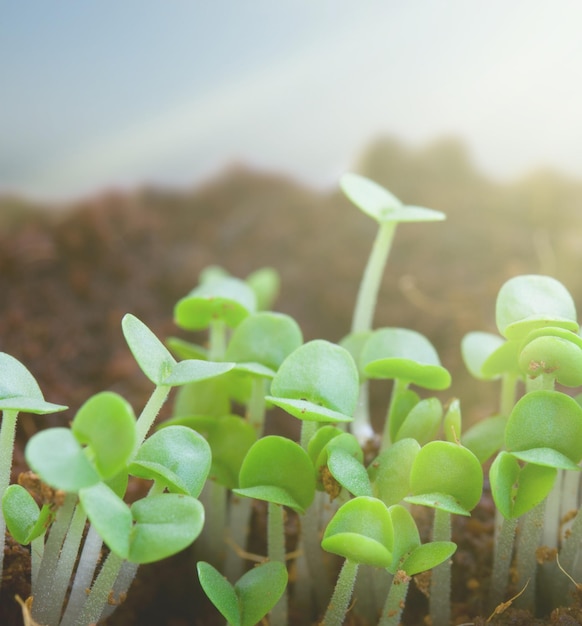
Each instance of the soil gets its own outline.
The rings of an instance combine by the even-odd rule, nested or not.
[[[47,400],[70,406],[67,412],[47,417],[20,415],[13,478],[26,469],[22,451],[26,440],[40,428],[68,423],[85,398],[107,388],[123,394],[138,411],[151,392],[151,384],[137,368],[124,342],[119,323],[126,311],[137,315],[161,337],[182,335],[172,323],[173,304],[196,285],[199,272],[208,264],[218,264],[242,278],[261,266],[274,266],[282,276],[282,290],[276,308],[297,318],[306,340],[321,337],[337,342],[349,329],[352,303],[375,230],[370,220],[353,209],[337,191],[317,192],[280,177],[235,167],[197,190],[181,191],[145,188],[131,193],[112,192],[53,211],[12,197],[0,201],[0,349],[23,361],[36,378]],[[406,326],[426,334],[436,346],[444,365],[453,373],[453,386],[441,399],[460,396],[465,420],[472,422],[496,411],[496,393],[491,384],[475,383],[464,370],[458,347],[463,334],[471,330],[495,331],[494,305],[497,289],[508,277],[520,273],[551,273],[565,283],[580,301],[568,268],[578,266],[575,247],[567,235],[578,215],[571,212],[573,194],[581,188],[558,178],[543,179],[568,215],[567,226],[542,206],[531,210],[536,182],[502,186],[483,179],[473,170],[460,146],[446,142],[438,149],[415,155],[389,142],[361,164],[404,200],[448,212],[447,224],[401,225],[389,264],[375,322],[375,326]],[[454,557],[453,606],[455,624],[582,625],[581,597],[574,598],[571,606],[538,620],[511,607],[491,620],[483,612],[492,548],[492,504],[486,495],[470,519],[456,519],[453,537],[460,547]],[[160,563],[141,567],[126,601],[107,622],[108,626],[211,626],[222,623],[197,586],[192,553],[186,552]],[[28,596],[28,552],[9,541],[6,548],[5,571],[0,598],[0,625],[20,626],[22,619],[13,595]],[[403,623],[413,626],[426,624],[426,597],[412,584]],[[269,419],[269,430],[296,437],[298,428],[276,412]],[[373,169],[382,161],[403,163],[396,178],[388,180]],[[382,415],[387,390],[379,384],[373,388],[373,408]],[[255,525],[259,536],[262,514],[258,506]],[[308,624],[309,620],[295,616],[294,625]],[[359,623],[354,610],[349,623]],[[423,179],[422,190],[412,181]],[[169,402],[160,418],[168,416]]]

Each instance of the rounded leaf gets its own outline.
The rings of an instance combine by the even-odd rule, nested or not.
[[[278,272],[273,268],[265,267],[257,270],[248,275],[245,281],[252,289],[256,298],[256,307],[258,311],[265,311],[271,309],[280,291],[280,277]]]
[[[516,404],[509,417],[505,432],[505,441],[507,450],[524,461],[565,469],[578,469],[578,464],[582,458],[582,408],[574,399],[558,391],[538,390],[524,395]]]
[[[361,496],[349,500],[341,506],[330,521],[325,531],[322,542],[323,549],[360,564],[365,564],[385,568],[391,565],[394,534],[390,513],[382,501],[373,497]]]
[[[249,316],[241,322],[233,332],[224,359],[241,364],[256,364],[269,368],[272,377],[286,357],[303,343],[302,333],[297,323],[290,316],[279,313],[263,312]]]
[[[206,281],[194,289],[185,297],[178,301],[174,309],[174,320],[179,327],[189,330],[201,330],[209,327],[212,321],[222,320],[230,327],[235,327],[248,315],[255,312],[257,307],[255,292],[248,284],[241,280],[233,277],[224,277]]]
[[[275,605],[282,596],[287,586],[288,576],[285,564],[273,561],[264,563],[253,568],[245,573],[234,586],[235,591],[240,603],[242,616],[241,626],[256,626]]]
[[[263,500],[290,507],[301,513],[309,507],[315,497],[315,479],[311,462],[306,452],[296,443],[283,437],[273,435],[264,437],[256,442],[249,450],[242,464],[239,476],[239,488],[232,491],[238,494]]]
[[[405,499],[410,502],[442,509],[449,512],[467,515],[477,504],[481,497],[483,482],[483,474],[480,462],[472,452],[458,444],[444,441],[433,441],[421,448],[414,460],[411,471],[410,482],[412,496]]]
[[[201,503],[191,496],[171,493],[165,493],[159,495],[149,496],[135,502],[131,507],[131,512],[134,522],[131,534],[128,560],[134,563],[144,564],[160,560],[176,554],[190,545],[199,536],[204,524],[204,509]]]
[[[451,377],[448,371],[441,365],[437,352],[427,338],[415,331],[403,328],[384,328],[374,331],[364,346],[361,353],[361,366],[367,378],[396,379],[407,381],[428,389],[439,390],[448,388],[451,383]]]
[[[365,213],[380,223],[387,222],[435,221],[445,219],[445,215],[440,212],[420,207],[404,207],[400,200],[382,186],[363,176],[353,173],[347,173],[342,176],[340,183],[341,189],[349,199]]]
[[[415,457],[421,448],[420,444],[415,439],[402,439],[380,453],[367,469],[372,484],[374,495],[379,498],[388,506],[396,504],[410,493],[410,475]]]
[[[241,626],[241,608],[239,604],[239,599],[234,588],[224,575],[220,573],[217,569],[207,562],[200,561],[197,564],[198,577],[202,588],[207,596],[231,626]]]
[[[478,331],[468,333],[464,336],[461,342],[461,352],[464,363],[467,369],[472,376],[481,380],[487,380],[491,378],[483,370],[483,365],[492,354],[505,343],[503,339],[497,335],[490,333]],[[496,374],[494,378],[501,374]]]
[[[69,429],[58,427],[38,432],[28,442],[25,449],[25,457],[31,469],[41,477],[43,481],[55,488],[68,492],[76,492],[83,488],[96,484],[101,480],[100,475],[88,459],[82,446]]]
[[[501,451],[491,465],[489,474],[492,494],[496,507],[506,519],[515,519],[531,510],[545,499],[553,488],[558,471],[553,467],[531,464],[527,464],[522,467],[514,456],[507,452]]]
[[[68,407],[51,403],[45,401],[42,393],[34,377],[22,363],[7,353],[0,352],[0,410],[13,410],[39,414],[45,414],[64,410]]]
[[[136,427],[135,416],[132,408],[126,400],[118,394],[111,392],[101,392],[88,399],[80,408],[76,414],[71,426],[72,432],[80,443],[87,446],[90,451],[90,457],[100,475],[104,479],[111,478],[120,472],[129,460],[133,452],[136,441]]]
[[[351,421],[356,405],[359,393],[359,381],[357,369],[354,360],[347,350],[337,345],[324,340],[315,340],[304,344],[296,349],[284,360],[271,384],[271,394],[266,399],[299,419],[327,422],[340,421]]]
[[[461,444],[470,450],[479,460],[482,465],[504,446],[505,429],[507,422],[507,418],[503,416],[491,416],[476,423],[467,430],[461,437]]]
[[[141,445],[129,469],[130,474],[139,477],[158,481],[171,492],[185,494],[196,497],[200,494],[210,471],[211,461],[211,452],[210,447],[204,437],[192,429],[185,426],[173,425],[162,429],[151,436]]]
[[[426,398],[416,404],[407,415],[397,433],[394,440],[396,441],[407,438],[412,438],[417,440],[422,445],[432,440],[438,433],[443,415],[443,410],[441,402],[438,398]]]
[[[408,576],[413,576],[419,573],[430,570],[451,558],[458,546],[455,543],[448,541],[437,541],[424,544],[417,547],[404,561],[401,568]]]
[[[576,309],[572,297],[566,288],[557,280],[548,276],[534,275],[522,275],[509,279],[501,288],[498,294],[496,304],[496,321],[500,334],[509,339],[521,339],[529,332],[534,329],[546,326],[554,326],[577,332]]]
[[[397,504],[390,507],[389,510],[391,516],[394,532],[393,557],[391,565],[387,568],[390,573],[394,574],[401,569],[404,561],[413,551],[421,545],[420,537],[416,523],[410,512],[402,505]]]
[[[519,364],[522,372],[531,378],[535,378],[542,374],[550,375],[560,384],[570,387],[576,387],[582,385],[582,338],[570,331],[557,328],[548,327],[531,332],[526,338],[519,354]]]
[[[48,504],[40,509],[33,497],[24,487],[13,483],[6,489],[2,498],[2,513],[5,519],[7,529],[15,540],[22,545],[27,545],[34,539],[45,533],[54,516]]]
[[[337,482],[355,496],[372,496],[372,490],[369,478],[366,470],[361,461],[356,458],[348,451],[340,447],[333,447],[329,450],[327,466],[330,472]]]

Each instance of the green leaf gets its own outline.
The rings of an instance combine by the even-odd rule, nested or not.
[[[449,372],[441,365],[437,352],[427,338],[415,331],[403,328],[382,328],[373,332],[362,349],[361,356],[361,367],[368,378],[391,379],[398,379],[413,383],[424,388],[436,390],[442,390],[448,388],[452,382]]]
[[[335,479],[346,489],[352,494],[356,496],[372,496],[372,490],[369,478],[365,468],[360,461],[356,458],[348,451],[340,447],[332,447],[329,451],[329,455],[327,465],[330,472]]]
[[[239,476],[239,488],[232,491],[246,497],[251,497],[291,507],[302,514],[311,504],[315,495],[315,479],[312,465],[308,455],[299,445],[288,439],[278,436],[269,436],[261,438],[250,448],[242,464]]]
[[[255,567],[244,574],[235,585],[235,591],[239,599],[242,610],[241,626],[253,626],[259,623],[263,618],[275,605],[282,596],[287,586],[288,577],[285,565],[279,562],[267,562]]]
[[[413,576],[419,573],[430,570],[451,558],[458,546],[455,543],[447,541],[432,542],[418,546],[403,562],[401,569],[406,572],[409,576]]]
[[[348,351],[337,345],[324,340],[315,340],[304,344],[296,349],[284,360],[272,382],[271,395],[267,396],[267,400],[282,408],[297,418],[318,421],[351,421],[356,405],[359,393],[359,379],[355,362]]]
[[[463,360],[467,369],[472,376],[481,380],[489,380],[490,378],[500,376],[499,372],[493,376],[487,375],[483,370],[484,364],[493,353],[505,343],[503,339],[497,335],[490,333],[478,331],[468,333],[464,336],[461,342],[461,352]]]
[[[505,518],[510,519],[518,518],[531,510],[545,499],[553,487],[558,472],[555,468],[532,464],[528,464],[522,467],[513,455],[502,450],[492,463],[489,474],[493,499],[497,508]]]
[[[361,496],[349,500],[341,506],[330,521],[325,531],[322,542],[322,548],[327,551],[341,556],[357,563],[386,568],[391,565],[394,536],[392,521],[389,511],[381,500],[365,496]]]
[[[230,327],[235,327],[247,316],[256,311],[257,306],[255,293],[251,287],[243,281],[232,277],[223,277],[202,283],[177,303],[174,309],[174,320],[179,327],[189,330],[201,330],[209,327],[212,321],[222,320]]]
[[[422,447],[415,458],[411,470],[410,483],[412,496],[404,498],[408,501],[446,510],[450,512],[468,515],[480,500],[483,483],[483,474],[481,465],[474,454],[462,446],[454,443],[442,441],[433,441]]]
[[[434,439],[440,428],[443,412],[442,404],[438,398],[426,398],[417,403],[406,416],[395,437],[395,442],[401,439],[410,438],[416,439],[422,445]]]
[[[76,492],[83,488],[98,483],[101,479],[97,471],[88,459],[83,448],[70,430],[66,428],[58,427],[38,432],[30,439],[25,449],[25,457],[31,469],[39,475],[43,481],[55,488],[68,492]]]
[[[161,560],[179,552],[189,546],[199,535],[204,524],[204,508],[198,500],[190,496],[170,493],[165,493],[159,495],[149,496],[135,502],[131,507],[131,513],[135,523],[132,529],[128,560],[134,563],[144,564]]]
[[[505,441],[507,450],[529,461],[557,467],[564,467],[563,463],[567,463],[569,469],[577,466],[582,458],[582,408],[575,400],[563,393],[557,391],[540,390],[527,393],[516,403],[508,420],[505,432]],[[532,450],[538,450],[536,461],[532,456]],[[549,454],[546,449],[553,449],[557,454]]]
[[[250,316],[241,322],[233,332],[224,359],[241,364],[256,364],[268,368],[272,377],[286,357],[303,343],[302,333],[297,323],[289,316],[280,313],[262,312]]]
[[[498,294],[496,304],[496,321],[500,334],[509,339],[519,339],[525,337],[531,330],[547,326],[560,327],[577,333],[578,327],[575,304],[568,290],[557,280],[548,276],[532,275],[523,275],[509,279],[501,288]]]
[[[488,460],[499,450],[503,447],[504,443],[505,429],[507,422],[507,418],[503,416],[491,416],[476,423],[467,430],[461,437],[461,443],[472,452],[479,460],[482,465]]]
[[[202,346],[193,343],[177,337],[168,337],[165,342],[171,352],[180,359],[208,360],[208,350]]]
[[[45,401],[41,391],[35,379],[26,367],[15,358],[5,352],[0,352],[0,410],[13,410],[39,414],[45,414],[65,410],[66,406],[54,404]]]
[[[234,363],[204,361],[200,360],[185,360],[177,363],[172,367],[172,371],[159,384],[174,386],[179,386],[190,383],[197,382],[223,375],[231,370],[235,367]]]
[[[104,479],[111,478],[122,470],[132,455],[136,441],[136,431],[135,416],[131,407],[127,401],[118,394],[111,392],[102,392],[91,397],[82,405],[76,414],[71,426],[71,430],[79,443],[86,445],[91,453],[90,457],[100,475]]]
[[[462,420],[460,402],[457,398],[453,398],[450,402],[443,419],[443,430],[444,436],[447,441],[456,442],[461,438],[462,428]]]
[[[379,498],[388,506],[396,504],[410,493],[410,475],[415,457],[421,448],[420,444],[415,439],[402,439],[383,451],[368,467],[368,473],[372,484],[374,495]]]
[[[6,489],[2,498],[2,510],[8,530],[16,542],[26,546],[34,539],[44,534],[54,517],[49,505],[45,505],[40,509],[33,497],[24,487],[13,483]]]
[[[387,568],[390,573],[395,574],[399,569],[403,569],[402,565],[405,559],[417,548],[421,545],[420,537],[416,523],[410,512],[403,505],[397,504],[389,507],[389,512],[391,516],[394,532],[393,559],[391,565]]]
[[[341,188],[348,198],[365,213],[380,223],[387,222],[435,221],[445,219],[445,215],[440,212],[420,207],[406,207],[391,193],[383,187],[371,180],[355,173],[348,173],[343,175],[340,181]]]
[[[211,461],[211,452],[210,447],[204,437],[190,428],[183,426],[173,425],[162,429],[154,434],[145,441],[139,449],[133,462],[129,468],[129,472],[135,476],[158,481],[171,492],[185,494],[195,497],[199,496],[210,471]]]
[[[207,596],[231,626],[241,626],[241,612],[239,604],[239,599],[234,588],[226,578],[218,570],[208,563],[201,561],[197,563],[197,569],[200,583]]]

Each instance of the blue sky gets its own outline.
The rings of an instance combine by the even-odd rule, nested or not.
[[[93,193],[105,186],[134,186],[147,181],[170,185],[191,185],[235,162],[284,173],[309,184],[328,187],[352,164],[371,139],[388,133],[415,147],[447,134],[465,139],[476,163],[488,175],[502,179],[518,176],[537,166],[547,165],[582,177],[582,3],[577,0],[406,0],[327,0],[198,0],[96,0],[90,1],[0,0],[0,190],[12,190],[42,198],[60,199]]]

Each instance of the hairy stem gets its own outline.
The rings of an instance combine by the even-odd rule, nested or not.
[[[537,570],[536,551],[539,546],[543,529],[546,499],[523,516],[517,544],[517,556],[518,590],[525,590],[515,601],[515,605],[520,608],[533,610],[535,606],[536,590],[536,574]]]
[[[496,541],[489,597],[489,609],[491,612],[505,599],[505,595],[508,587],[510,566],[512,557],[516,530],[517,526],[517,518],[508,519],[504,518]]]
[[[10,482],[17,420],[18,414],[18,410],[4,410],[2,414],[2,422],[0,425],[0,502]],[[0,584],[2,579],[6,523],[3,515],[0,511]]]
[[[451,565],[449,559],[433,568],[431,579],[429,607],[433,626],[450,626],[451,622],[450,596],[451,592]],[[451,541],[451,517],[450,513],[436,508],[433,525],[433,541]]]
[[[353,561],[346,559],[339,574],[335,588],[321,626],[341,626],[344,622],[348,607],[351,599],[356,578],[359,564]]]
[[[268,519],[267,534],[268,552],[269,560],[285,563],[285,543],[284,520],[284,510],[283,506],[269,502],[268,505]],[[287,591],[285,591],[280,599],[270,612],[270,624],[273,626],[286,626],[288,619],[288,602]]]
[[[404,572],[400,570],[396,574],[393,579],[382,613],[378,626],[398,626],[400,623],[400,618],[404,606],[409,585],[411,578]]]

